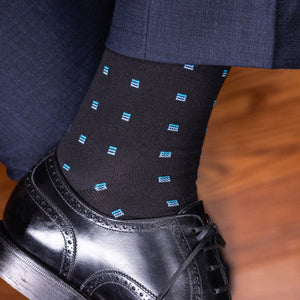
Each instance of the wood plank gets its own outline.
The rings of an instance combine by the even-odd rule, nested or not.
[[[279,300],[284,299],[299,300],[300,286],[300,255],[300,134],[300,70],[267,70],[234,68],[220,93],[210,121],[203,151],[203,159],[200,164],[198,182],[199,197],[206,200],[206,206],[217,222],[228,244],[225,252],[232,267],[233,275],[233,298],[238,300],[263,299]]]

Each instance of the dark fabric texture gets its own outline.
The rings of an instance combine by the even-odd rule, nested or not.
[[[109,0],[54,0],[26,1],[8,0],[1,1],[0,8],[0,149],[0,160],[8,167],[8,175],[15,180],[19,180],[45,152],[54,147],[65,133],[72,121],[95,73],[104,49],[104,42],[108,33],[113,6],[113,2]]]
[[[73,188],[94,208],[110,216],[126,218],[140,218],[155,217],[176,214],[184,207],[197,200],[196,176],[203,142],[209,117],[219,91],[230,69],[219,66],[205,66],[162,64],[129,58],[109,51],[105,51],[99,69],[71,128],[58,146],[57,153],[60,166],[66,178]]]
[[[117,0],[111,30],[106,46],[112,50],[131,57],[159,62],[172,63],[188,63],[193,64],[238,66],[268,68],[300,68],[300,0],[255,0],[249,1],[231,0],[227,1],[217,0],[191,0],[187,1],[177,0],[154,1],[150,0],[141,1],[137,0]]]

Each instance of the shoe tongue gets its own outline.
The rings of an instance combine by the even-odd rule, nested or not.
[[[203,202],[204,201],[200,200],[195,202],[194,202],[190,204],[184,208],[178,213],[179,215],[186,214],[194,214],[200,216],[201,219],[203,223],[203,225],[208,224],[208,223],[205,212]]]

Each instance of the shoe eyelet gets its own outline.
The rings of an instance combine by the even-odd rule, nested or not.
[[[214,295],[218,295],[218,290],[217,289],[213,289],[213,291]]]

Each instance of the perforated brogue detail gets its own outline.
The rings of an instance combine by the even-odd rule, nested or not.
[[[84,293],[90,296],[100,287],[105,284],[109,283],[113,283],[121,286],[127,290],[136,297],[137,300],[155,300],[156,296],[135,280],[127,275],[120,272],[115,271],[111,270],[103,270],[105,271],[98,272],[90,277],[82,284],[81,289]]]
[[[65,245],[63,253],[62,258],[60,269],[60,275],[64,278],[68,279],[71,275],[75,260],[76,254],[76,239],[72,227],[70,223],[64,214],[55,206],[52,203],[38,188],[34,181],[34,174],[39,165],[38,163],[27,175],[26,180],[26,188],[28,193],[32,199],[41,210],[56,224],[57,224],[64,239],[64,243]]]

